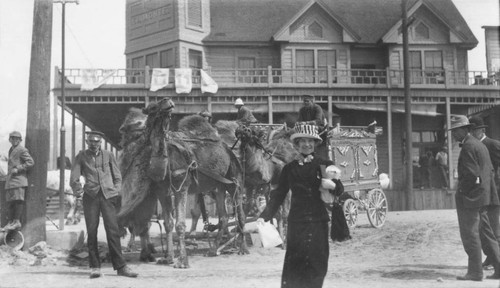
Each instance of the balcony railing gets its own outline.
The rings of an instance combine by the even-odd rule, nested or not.
[[[404,79],[404,70],[392,69],[338,69],[332,66],[325,67],[318,69],[290,69],[274,68],[270,66],[266,68],[246,69],[231,69],[209,68],[205,70],[220,87],[284,87],[288,86],[297,87],[304,86],[327,87],[354,86],[383,87],[403,87]],[[490,74],[479,71],[429,70],[419,70],[411,69],[411,84],[415,86],[449,87],[481,85],[479,86],[500,86],[500,73]],[[152,69],[148,67],[144,69],[115,69],[110,77],[110,69],[95,69],[95,76],[99,82],[107,77],[105,84],[120,85],[136,84],[148,88],[151,81]],[[82,69],[66,69],[65,74],[68,84],[82,84],[84,74]],[[199,69],[193,69],[192,81],[195,86],[201,83]],[[169,82],[172,86],[174,82],[174,68],[170,72]],[[60,81],[56,81],[55,85],[59,85]]]

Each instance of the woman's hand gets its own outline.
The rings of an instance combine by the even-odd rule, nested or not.
[[[334,190],[336,187],[336,185],[331,179],[323,178],[321,180],[321,187],[328,190]]]

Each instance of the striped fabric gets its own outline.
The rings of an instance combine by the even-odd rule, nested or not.
[[[291,135],[290,139],[293,141],[296,138],[310,138],[315,139],[320,141],[322,140],[318,134],[318,127],[315,125],[302,124],[300,125],[295,125],[294,129],[295,133]]]

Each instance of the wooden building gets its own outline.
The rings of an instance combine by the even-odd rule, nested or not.
[[[415,166],[415,182],[418,188],[423,185],[419,177],[419,157],[429,151],[434,155],[443,144],[450,147],[451,172],[456,165],[458,146],[445,140],[452,138],[444,129],[450,114],[484,114],[487,121],[498,121],[499,82],[491,80],[487,71],[469,71],[467,53],[479,43],[451,0],[408,0],[411,83],[413,134],[405,136],[401,0],[130,0],[126,1],[126,69],[118,72],[108,83],[90,92],[80,91],[81,73],[78,68],[67,69],[66,104],[80,117],[106,133],[109,143],[119,143],[118,127],[129,107],[139,107],[166,96],[174,100],[179,117],[206,109],[212,112],[214,119],[235,119],[234,100],[239,97],[253,110],[258,120],[264,123],[294,123],[301,104],[301,94],[312,94],[327,113],[330,124],[364,126],[375,120],[385,131],[377,139],[379,158],[379,171],[389,173],[392,181],[388,199],[395,199],[391,209],[400,209],[401,191],[405,186],[404,153],[412,153]],[[450,208],[453,204],[451,190],[419,190],[414,196],[422,203],[410,209]],[[192,68],[193,90],[188,94],[175,94],[174,68]],[[149,92],[152,68],[170,68],[171,84],[155,92]],[[200,70],[204,70],[219,84],[219,90],[215,95],[199,91]],[[442,187],[442,180],[432,176],[432,187]],[[404,151],[405,143],[411,137],[413,151]]]

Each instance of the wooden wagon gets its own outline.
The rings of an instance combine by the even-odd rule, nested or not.
[[[383,226],[385,222],[388,210],[387,200],[380,183],[379,178],[376,138],[376,134],[368,132],[362,127],[351,127],[346,126],[330,131],[327,142],[329,157],[342,172],[341,180],[345,187],[345,191],[339,198],[340,203],[343,207],[347,222],[350,227],[355,227],[357,223],[360,212],[366,211],[370,224],[374,227],[379,228]]]

